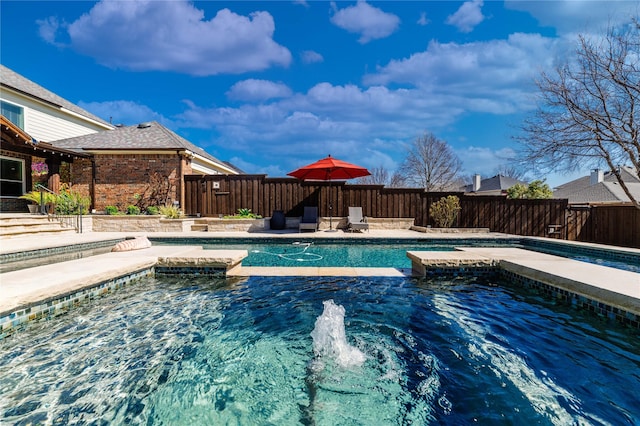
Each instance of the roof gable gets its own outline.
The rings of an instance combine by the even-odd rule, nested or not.
[[[559,186],[554,191],[554,198],[566,198],[571,203],[620,202],[629,202],[629,199],[619,184],[615,175],[610,170],[603,175],[603,181],[592,185],[590,176],[584,176]],[[633,173],[633,169],[629,167],[620,167],[620,173],[622,178],[633,195],[640,200],[640,179]]]
[[[13,71],[5,66],[0,64],[0,85],[21,93],[29,97],[37,99],[58,108],[63,108],[86,118],[100,123],[107,126],[112,126],[111,124],[67,100]]]
[[[163,150],[187,150],[220,165],[228,168],[227,163],[221,161],[162,125],[156,121],[152,121],[132,126],[120,126],[113,129],[77,137],[54,141],[55,146],[74,150],[95,152],[99,151],[132,150],[142,151]]]
[[[527,183],[514,178],[500,175],[496,175],[490,178],[486,178],[481,180],[479,189],[475,192],[484,192],[495,191],[499,192],[504,190],[505,191],[515,185],[520,184],[527,185]],[[473,185],[465,185],[462,189],[466,192],[472,192],[473,188]]]

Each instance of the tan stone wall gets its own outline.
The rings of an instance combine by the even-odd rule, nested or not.
[[[182,219],[163,219],[162,216],[148,216],[142,215],[136,216],[94,215],[92,218],[92,232],[190,232],[195,219],[188,218]]]

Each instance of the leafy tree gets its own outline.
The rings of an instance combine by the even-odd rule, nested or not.
[[[462,162],[453,151],[451,147],[444,141],[439,139],[431,133],[424,133],[423,135],[415,139],[400,169],[400,173],[409,184],[424,187],[426,191],[439,191],[449,189],[458,178],[462,168]]]
[[[507,197],[510,199],[547,199],[552,198],[553,192],[547,183],[541,180],[533,180],[529,185],[517,184],[507,190]]]
[[[640,209],[640,200],[636,200],[621,177],[618,166],[630,163],[640,178],[640,35],[640,24],[635,20],[633,24],[621,29],[609,28],[605,36],[600,38],[579,37],[574,57],[551,74],[543,73],[537,83],[541,97],[539,107],[522,125],[523,133],[515,138],[523,144],[523,162],[540,166],[547,170],[573,170],[587,166],[595,167],[604,163],[617,178],[621,187],[636,207]]]

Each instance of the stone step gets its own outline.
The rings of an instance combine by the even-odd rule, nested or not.
[[[26,214],[22,215],[16,216],[11,216],[3,215],[0,221],[0,226],[4,226],[16,224],[29,223],[35,223],[48,222],[49,220],[47,215],[32,214]]]
[[[204,232],[208,231],[208,226],[205,222],[205,224],[195,224],[191,225],[191,231],[197,231]]]
[[[32,236],[37,237],[38,234],[45,235],[57,235],[72,234],[76,234],[75,229],[71,228],[64,228],[60,227],[53,229],[37,229],[18,231],[20,230],[6,230],[0,231],[0,239],[9,239],[15,237]]]
[[[50,220],[50,218],[44,215],[23,215],[21,216],[3,216],[0,220],[0,237],[5,238],[23,235],[35,235],[39,233],[45,233],[50,236],[52,233],[75,232],[75,229],[63,226],[58,220]]]

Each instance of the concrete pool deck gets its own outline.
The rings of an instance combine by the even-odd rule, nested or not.
[[[161,265],[175,266],[216,265],[227,267],[227,276],[241,277],[252,276],[405,276],[411,272],[390,268],[332,268],[311,267],[289,268],[265,267],[243,267],[238,263],[247,255],[235,250],[204,250],[198,245],[176,246],[157,245],[147,249],[124,252],[115,252],[0,274],[0,317],[17,310],[109,280]],[[414,252],[408,256],[417,264],[470,266],[475,261],[477,267],[496,265],[515,274],[583,295],[640,316],[640,274],[515,248],[465,248],[454,252]],[[373,230],[361,233],[347,233],[340,230],[336,232],[299,233],[295,231],[241,232],[202,232],[174,233],[156,232],[150,233],[92,232],[80,234],[21,236],[0,239],[0,255],[82,244],[113,241],[140,236],[189,239],[200,238],[253,238],[257,239],[292,238],[316,239],[331,238],[350,240],[377,238],[410,239],[415,240],[446,239],[450,241],[476,239],[520,239],[524,237],[495,233],[457,233],[427,234],[410,230]],[[633,253],[640,253],[638,249],[627,249]]]

